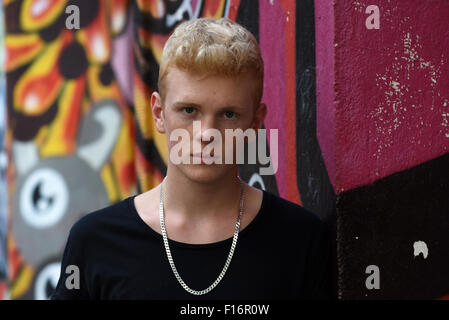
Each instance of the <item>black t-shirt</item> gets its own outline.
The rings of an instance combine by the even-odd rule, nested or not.
[[[114,204],[86,215],[73,225],[69,234],[61,265],[61,275],[51,299],[103,299],[196,300],[285,299],[332,299],[331,238],[328,228],[317,216],[301,206],[263,190],[262,205],[257,215],[239,234],[235,251],[228,269],[220,283],[208,294],[197,296],[186,291],[175,278],[165,251],[162,235],[146,224],[138,214],[133,202],[135,195]],[[176,268],[184,282],[193,290],[203,290],[214,282],[222,270],[229,252],[232,241],[231,237],[222,241],[205,244],[186,244],[169,239],[169,245]],[[79,272],[79,289],[73,288],[75,272],[71,269],[65,269],[70,265],[75,265]],[[66,279],[73,285],[66,286]]]

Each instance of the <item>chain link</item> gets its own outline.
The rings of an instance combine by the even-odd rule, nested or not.
[[[241,195],[239,213],[236,224],[233,239],[229,253],[227,259],[223,268],[221,272],[215,281],[207,288],[199,291],[191,289],[182,279],[179,274],[174,263],[169,246],[165,226],[164,218],[163,195],[163,186],[166,177],[165,176],[161,184],[160,193],[160,203],[159,207],[160,223],[165,248],[168,260],[172,270],[176,278],[183,288],[188,292],[194,295],[203,295],[209,292],[217,286],[224,276],[230,264],[237,242],[240,226],[241,217],[243,213],[244,188],[243,183],[240,177],[238,177],[240,181],[241,187]]]

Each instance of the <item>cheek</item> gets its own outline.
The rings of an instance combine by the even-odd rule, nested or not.
[[[181,128],[182,126],[180,122],[177,118],[175,113],[172,113],[174,112],[170,110],[165,112],[164,123],[166,131],[166,134],[170,134],[172,131],[178,128]]]
[[[183,121],[177,120],[172,118],[168,121],[166,121],[166,134],[167,142],[169,150],[174,146],[182,147],[184,146],[188,149],[190,149],[192,139],[192,135],[191,126]],[[181,136],[180,131],[182,131],[184,135],[187,133],[187,136]],[[170,140],[170,137],[172,137],[173,141]]]

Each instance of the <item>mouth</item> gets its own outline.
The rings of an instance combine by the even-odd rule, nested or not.
[[[217,157],[211,156],[205,156],[201,154],[191,154],[191,157],[194,158],[201,159],[201,162],[204,163],[205,163],[204,160],[217,160]]]

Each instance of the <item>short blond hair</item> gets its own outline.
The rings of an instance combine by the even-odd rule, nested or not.
[[[158,82],[159,92],[163,102],[165,98],[164,79],[168,72],[169,67],[175,67],[186,72],[202,75],[207,74],[214,74],[228,76],[236,76],[248,73],[253,76],[255,85],[254,100],[256,107],[260,104],[263,91],[264,65],[261,55],[259,44],[251,32],[235,22],[227,18],[199,18],[186,21],[177,26],[165,44],[161,57]]]

